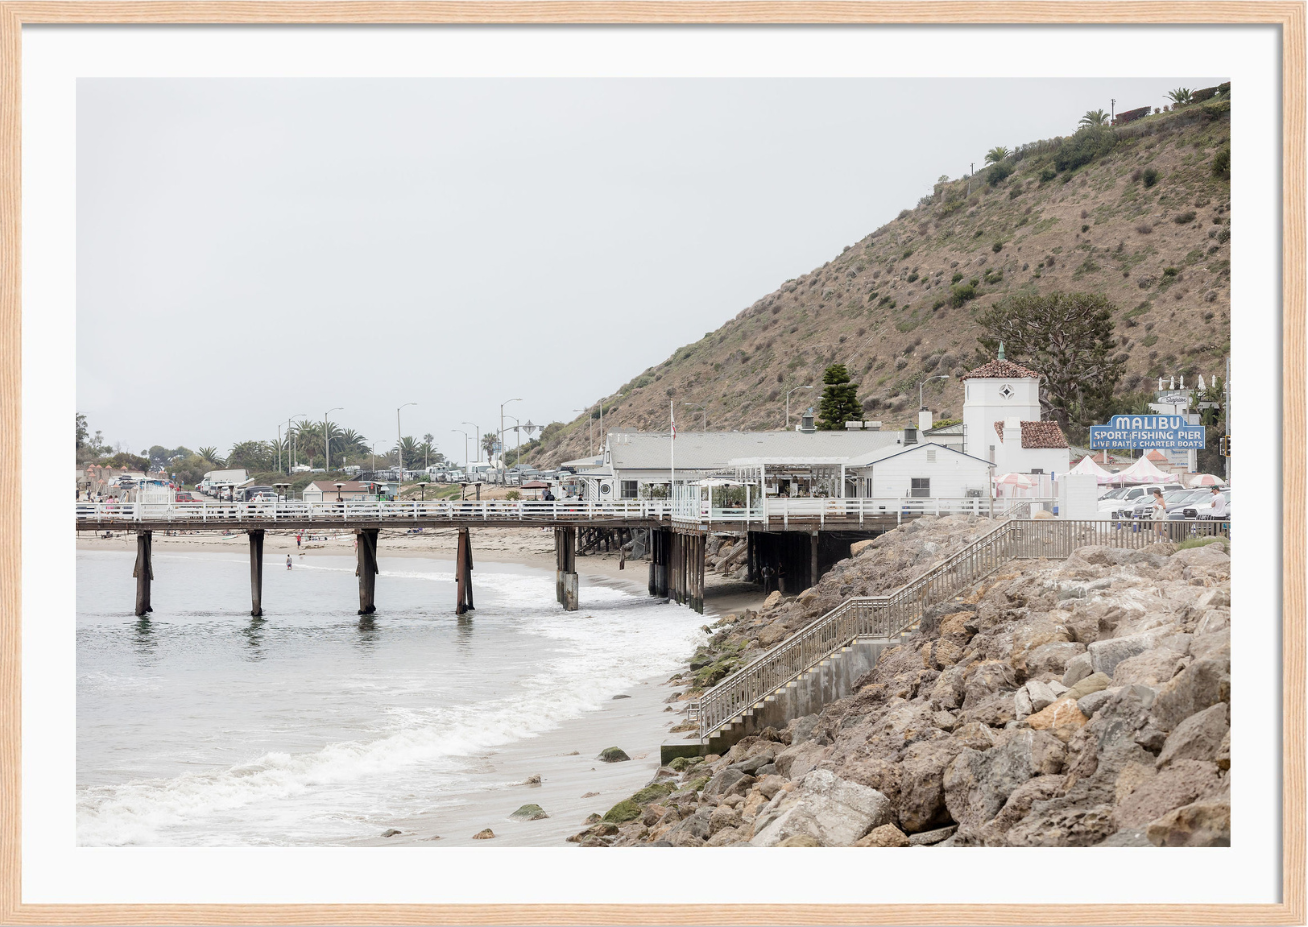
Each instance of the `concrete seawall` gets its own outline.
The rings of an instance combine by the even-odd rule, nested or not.
[[[723,754],[744,737],[756,734],[769,727],[781,731],[791,720],[819,712],[830,703],[853,694],[855,683],[873,668],[884,651],[901,643],[904,637],[886,638],[860,637],[792,680],[772,694],[765,697],[719,729],[705,742],[695,739],[666,741],[661,748],[661,761],[666,764],[678,756]]]

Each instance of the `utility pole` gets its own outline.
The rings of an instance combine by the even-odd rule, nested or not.
[[[402,432],[400,422],[400,410],[410,405],[416,405],[416,402],[408,402],[397,408],[397,458],[399,470],[399,482],[403,482],[403,475],[404,465],[402,447]]]
[[[468,466],[468,444],[467,446],[468,437],[467,432],[460,429],[452,429],[452,431],[463,434],[465,438],[465,466],[464,477],[466,482]]]
[[[287,431],[287,441],[288,445],[287,452],[287,463],[288,469],[287,471],[288,477],[293,466],[292,451],[294,444],[291,428],[291,423],[297,416],[293,416],[286,421]],[[280,424],[279,426],[279,473],[280,471]],[[304,416],[301,412],[298,416]]]
[[[475,428],[476,436],[476,443],[473,448],[478,451],[476,462],[480,463],[480,432],[479,425],[465,421],[460,423],[470,425]],[[465,448],[465,459],[467,456]]]
[[[522,401],[520,397],[507,400],[500,404],[500,428],[498,433],[499,443],[499,468],[501,476],[500,481],[502,485],[506,479],[504,468],[504,407],[508,404],[515,401]]]
[[[975,167],[974,162],[971,162],[968,180],[967,195],[971,196],[970,195],[970,190],[973,176],[975,172]]]

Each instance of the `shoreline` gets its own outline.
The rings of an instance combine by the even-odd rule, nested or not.
[[[343,846],[568,846],[566,838],[585,828],[587,814],[602,813],[648,783],[660,767],[660,746],[671,734],[669,729],[684,719],[684,703],[677,699],[686,686],[669,684],[668,677],[646,678],[610,700],[604,707],[567,720],[554,729],[463,757],[469,768],[477,771],[483,783],[473,791],[449,796],[453,801],[418,815],[398,818],[373,836],[346,841]],[[475,561],[518,566],[547,573],[554,569],[553,533],[536,529],[486,529],[473,535]],[[617,552],[578,556],[578,571],[582,580],[582,611],[586,586],[618,586],[636,595],[647,594],[647,560],[632,561],[620,570]],[[382,536],[378,561],[396,557],[454,561],[457,530],[445,529],[416,535],[400,531]],[[354,555],[353,534],[343,534],[296,549],[294,533],[272,534],[265,535],[265,564],[271,569],[290,552],[296,561]],[[727,612],[760,605],[764,596],[756,587],[710,573],[703,619],[706,626]],[[155,533],[156,553],[246,553],[247,547],[240,533],[220,541],[212,535],[167,536]],[[78,535],[77,550],[135,552],[135,538],[128,532],[109,539]],[[535,821],[513,819],[512,812],[528,803],[540,805],[549,817]],[[632,759],[608,764],[596,759],[601,749],[620,746]],[[495,839],[474,841],[473,834],[492,828]],[[679,670],[684,671],[693,655],[688,652]],[[540,785],[526,784],[531,776],[540,776]],[[400,831],[388,838],[381,836],[388,828]],[[434,791],[433,801],[447,797]]]

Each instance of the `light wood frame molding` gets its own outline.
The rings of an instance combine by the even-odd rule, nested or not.
[[[1308,913],[1305,903],[1305,601],[1308,432],[1305,428],[1305,276],[1308,265],[1305,224],[1305,2],[1117,0],[936,0],[929,2],[834,0],[548,0],[325,0],[8,0],[0,3],[0,452],[7,465],[0,468],[0,924],[389,924],[824,924],[1303,924]],[[38,24],[1036,24],[1265,24],[1281,29],[1282,87],[1283,512],[1282,517],[1283,791],[1282,902],[1263,905],[724,905],[213,905],[34,905],[21,902],[20,625],[21,603],[21,349],[20,232],[21,184],[21,29]]]

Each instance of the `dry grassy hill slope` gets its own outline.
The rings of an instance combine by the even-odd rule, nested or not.
[[[907,423],[916,410],[918,385],[926,376],[949,372],[956,379],[931,381],[925,393],[938,418],[960,416],[963,392],[957,379],[977,358],[977,314],[1010,294],[1060,290],[1101,292],[1115,304],[1119,348],[1128,357],[1121,392],[1141,390],[1156,376],[1222,373],[1230,337],[1230,94],[1131,123],[1029,145],[971,178],[936,183],[933,193],[821,267],[781,285],[718,329],[640,374],[603,401],[605,430],[667,430],[669,400],[676,400],[684,429],[699,429],[702,415],[680,403],[704,403],[713,430],[773,430],[783,427],[785,390],[821,382],[822,370],[833,361],[847,364],[868,418]],[[588,452],[585,417],[549,432],[533,456],[537,463],[556,463]],[[819,397],[817,389],[794,394],[791,414]]]

